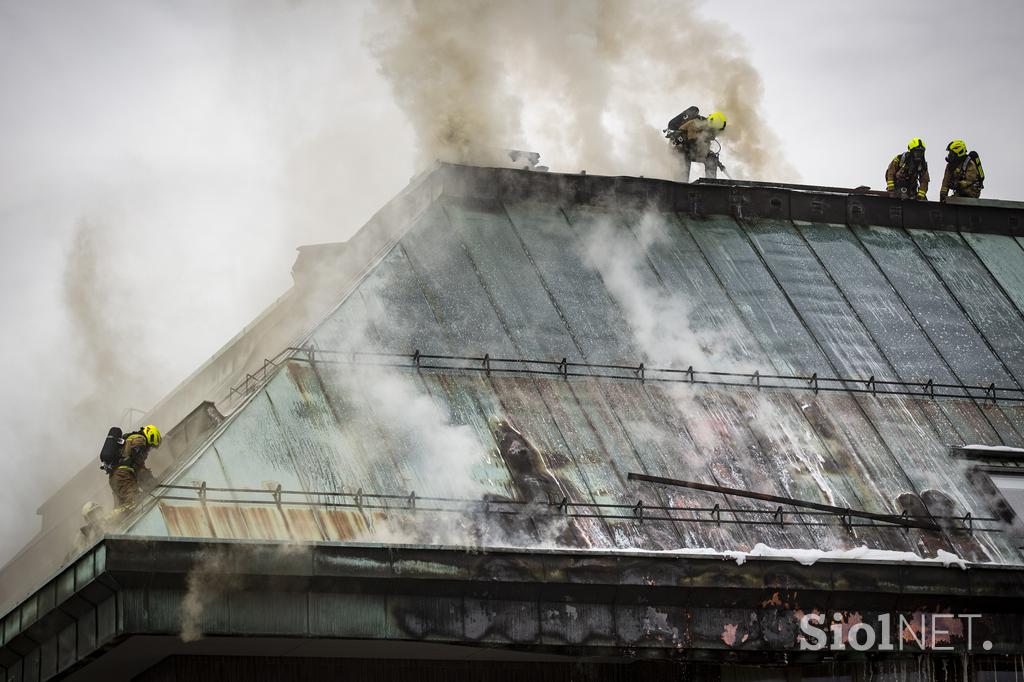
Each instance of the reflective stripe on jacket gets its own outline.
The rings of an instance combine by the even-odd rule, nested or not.
[[[917,191],[923,197],[927,192],[930,180],[926,161],[921,160],[920,164],[914,163],[909,151],[902,154],[896,155],[890,163],[885,174],[887,190],[893,191],[899,187],[905,187],[911,192]]]

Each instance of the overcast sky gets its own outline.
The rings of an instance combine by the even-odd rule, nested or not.
[[[414,170],[416,140],[365,46],[365,2],[72,1],[0,1],[0,315],[3,322],[0,395],[0,479],[17,483],[1,499],[0,562],[35,531],[32,514],[45,495],[95,455],[109,423],[96,424],[93,440],[70,442],[62,428],[69,409],[98,395],[66,303],[65,275],[76,230],[88,223],[101,257],[97,283],[87,292],[94,310],[104,311],[114,347],[131,342],[132,384],[110,411],[151,406],[287,288],[296,245],[346,239],[407,182]],[[942,0],[840,3],[815,0],[731,0],[702,7],[740,37],[735,48],[751,57],[765,83],[763,114],[782,142],[786,158],[808,184],[882,187],[885,165],[915,135],[927,143],[936,193],[946,142],[960,136],[981,153],[987,173],[985,197],[1024,199],[1020,121],[1023,3],[1016,1],[966,3]],[[681,92],[667,93],[665,109],[650,112],[651,126],[658,126],[687,105],[716,106]],[[545,155],[554,170],[577,171]]]

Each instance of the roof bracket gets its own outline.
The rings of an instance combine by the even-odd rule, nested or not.
[[[858,202],[854,202],[850,201],[848,206],[849,216],[849,222],[856,224],[864,224],[865,220],[865,211],[863,206]]]
[[[633,515],[637,518],[640,523],[643,523],[644,513],[644,508],[642,500],[639,500],[633,508]]]
[[[641,383],[644,383],[645,379],[645,368],[644,363],[641,362],[636,370],[634,370],[634,374],[638,377]]]
[[[963,519],[966,529],[969,533],[973,534],[973,520],[971,512],[967,511],[964,516]]]
[[[712,518],[716,521],[717,525],[721,526],[721,511],[720,504],[716,503],[713,508],[711,512]]]
[[[272,496],[276,505],[280,507],[282,503],[282,487],[279,482],[272,492]]]
[[[690,365],[685,372],[687,375],[690,382],[690,383],[694,383],[694,370],[692,365]]]
[[[416,495],[415,491],[411,491],[407,499],[409,507],[409,509],[416,509]]]
[[[567,514],[570,502],[568,497],[563,497],[562,501],[558,504],[558,508],[561,513]]]
[[[779,506],[773,515],[773,522],[781,526],[785,526],[784,510],[782,506]]]
[[[995,404],[997,403],[996,396],[996,387],[993,381],[985,390],[984,399],[986,400],[991,399],[992,403]]]
[[[567,358],[563,357],[558,365],[558,370],[559,374],[564,378],[562,379],[567,379]]]
[[[933,379],[928,379],[927,383],[924,385],[923,389],[925,394],[934,399],[935,398],[934,383]]]
[[[818,376],[816,372],[807,380],[809,384],[812,388],[814,393],[817,394],[819,389],[818,382]]]
[[[759,391],[761,388],[761,384],[759,370],[754,370],[752,377],[752,382],[756,387]]]
[[[483,366],[486,376],[490,376],[491,371],[489,354],[484,353],[483,362]]]
[[[419,349],[415,349],[412,358],[413,363],[418,369],[421,364],[421,354]]]
[[[847,508],[844,512],[838,514],[840,522],[847,531],[852,532],[852,517],[851,510]]]
[[[361,486],[357,491],[354,496],[354,501],[358,509],[362,509],[363,503],[363,489]]]
[[[701,193],[692,190],[688,195],[691,217],[699,217],[703,215],[702,202]]]
[[[877,391],[875,376],[871,375],[865,383],[865,387],[870,391],[872,395],[876,395],[876,389]]]
[[[207,495],[207,485],[206,481],[202,481],[198,487],[198,492],[197,490],[199,500],[204,504],[206,503]]]

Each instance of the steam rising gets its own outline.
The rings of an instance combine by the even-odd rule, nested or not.
[[[643,214],[635,233],[606,219],[597,222],[591,226],[580,246],[583,261],[600,274],[603,282],[626,317],[634,343],[644,355],[644,360],[659,367],[667,367],[746,371],[757,362],[743,353],[734,340],[743,336],[724,321],[713,327],[700,327],[697,312],[684,292],[669,288],[655,281],[648,258],[648,251],[671,243],[668,230],[681,228],[667,223],[668,218],[650,210]]]
[[[412,0],[379,4],[370,45],[418,137],[422,159],[467,163],[494,163],[502,146],[526,146],[537,150],[562,167],[611,174],[678,175],[678,162],[659,133],[667,120],[690,104],[697,103],[705,114],[717,109],[726,113],[729,123],[722,140],[740,166],[734,169],[759,178],[780,180],[792,178],[793,172],[783,160],[778,140],[766,125],[762,114],[763,84],[736,34],[698,14],[695,2],[588,0],[502,2],[498,0]]]

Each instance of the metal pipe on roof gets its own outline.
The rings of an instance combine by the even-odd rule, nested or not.
[[[856,510],[804,500],[715,485],[629,472],[626,479],[713,492],[741,497],[834,513],[840,516],[863,518],[909,527],[938,532],[942,530],[937,524],[901,516]]]

